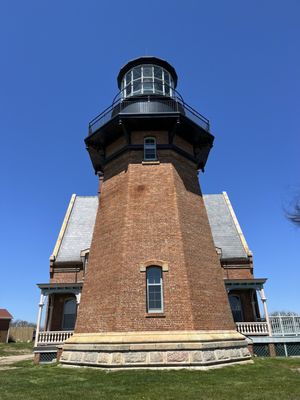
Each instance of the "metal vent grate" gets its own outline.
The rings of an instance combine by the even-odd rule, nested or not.
[[[40,353],[40,363],[50,363],[57,359],[57,353],[55,352],[43,352],[45,353]]]
[[[254,344],[253,347],[253,352],[255,356],[262,357],[268,357],[270,356],[268,344]]]

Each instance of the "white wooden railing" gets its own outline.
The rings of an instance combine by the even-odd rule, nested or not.
[[[265,322],[238,322],[236,323],[237,331],[247,336],[248,335],[252,336],[256,335],[260,336],[265,335],[269,335],[268,324]]]
[[[37,342],[38,345],[54,344],[52,345],[60,344],[64,343],[67,339],[73,335],[73,331],[46,331],[42,332],[39,332]]]
[[[276,336],[300,336],[300,315],[287,316],[285,315],[280,315],[276,316],[270,316],[270,322],[272,330],[273,335]]]

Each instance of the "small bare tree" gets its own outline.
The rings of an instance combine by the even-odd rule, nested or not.
[[[270,316],[296,316],[299,315],[295,312],[291,311],[275,311],[271,313],[270,312]]]
[[[293,203],[289,211],[286,212],[287,217],[290,221],[298,226],[300,226],[300,197],[298,197]]]
[[[36,325],[35,323],[31,322],[29,322],[25,320],[16,319],[11,322],[10,326],[21,327],[35,327]]]
[[[300,191],[299,186],[295,186],[297,187],[291,187],[287,189],[286,198],[284,202],[285,203],[283,208],[284,210],[285,215],[287,219],[297,226],[300,226]]]

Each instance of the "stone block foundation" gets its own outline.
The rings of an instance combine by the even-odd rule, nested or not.
[[[251,356],[247,347],[247,343],[244,337],[236,332],[232,331],[222,332],[215,331],[211,332],[156,332],[89,334],[76,334],[65,343],[60,361],[64,365],[90,366],[111,369],[144,368],[207,368],[242,362],[251,362]]]

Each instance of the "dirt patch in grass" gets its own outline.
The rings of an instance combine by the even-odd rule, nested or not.
[[[14,364],[18,362],[33,359],[33,354],[20,354],[16,355],[12,355],[3,357],[0,357],[0,366],[5,366]]]
[[[19,343],[0,343],[0,357],[14,355],[25,354],[29,354],[33,352],[33,343],[21,342],[17,342]]]

